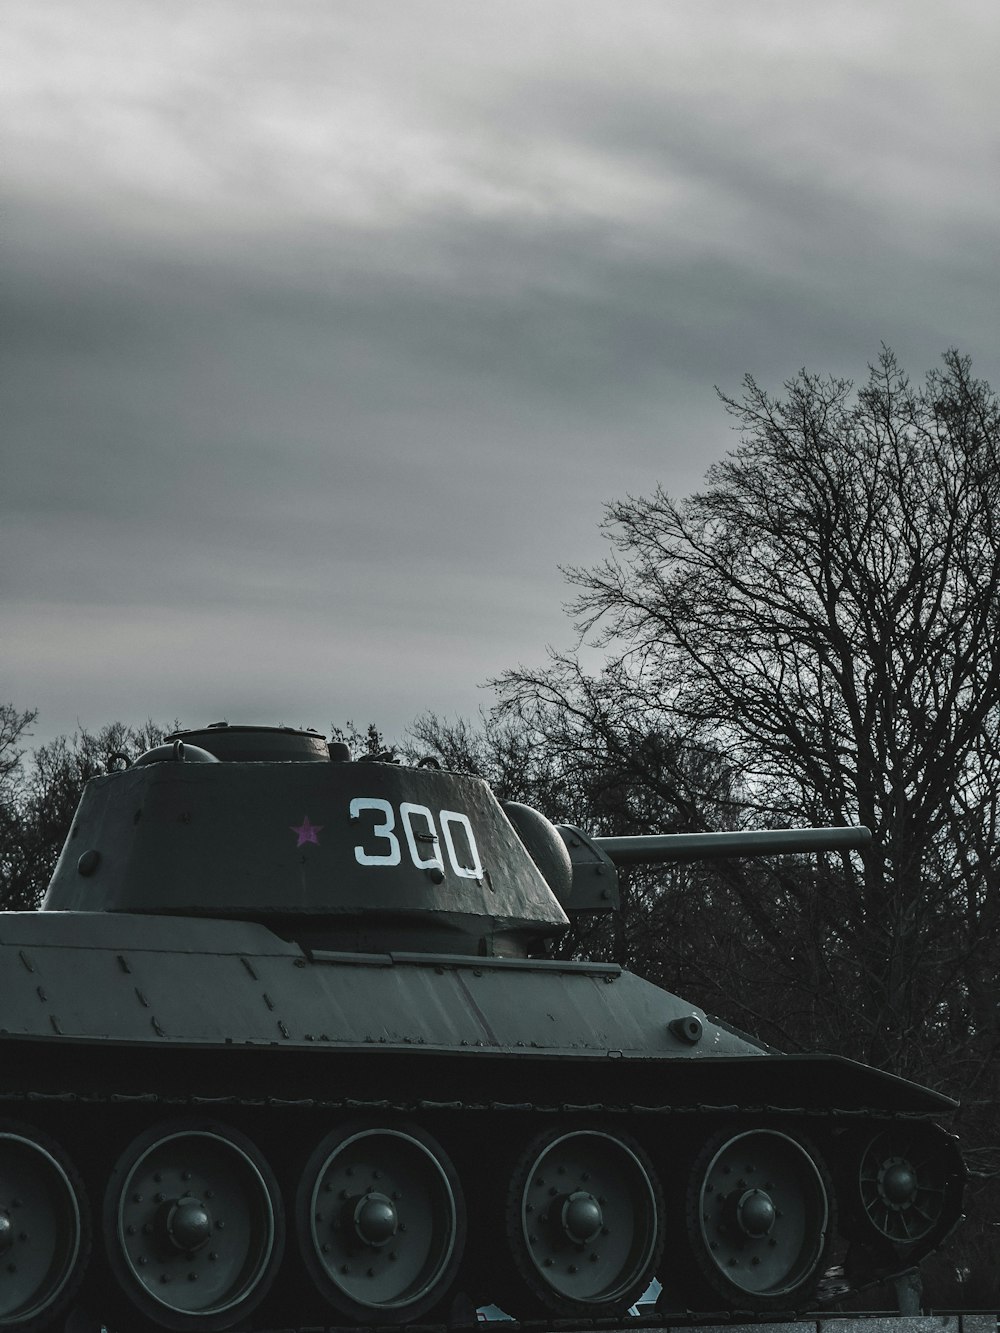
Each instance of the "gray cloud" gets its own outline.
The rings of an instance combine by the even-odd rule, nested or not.
[[[568,637],[558,565],[599,558],[601,501],[663,482],[682,492],[733,442],[710,386],[735,390],[746,369],[774,384],[804,365],[860,377],[885,338],[917,376],[956,343],[996,382],[996,91],[987,56],[1000,21],[986,4],[878,10],[852,4],[828,15],[787,2],[669,12],[658,5],[508,3],[493,10],[459,4],[186,3],[15,3],[6,15],[15,39],[0,98],[14,133],[8,172],[4,440],[0,448],[0,693],[41,710],[43,732],[120,716],[281,718],[319,725],[346,714],[397,728],[421,709],[474,709],[477,682]]]

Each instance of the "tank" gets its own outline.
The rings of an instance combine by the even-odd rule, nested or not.
[[[862,827],[620,838],[589,836],[517,803],[501,803],[482,780],[438,767],[352,759],[346,747],[306,730],[220,725],[183,733],[87,785],[40,911],[0,915],[0,1331],[42,1333],[88,1312],[120,1332],[460,1323],[489,1301],[514,1317],[548,1322],[622,1318],[657,1276],[661,1311],[757,1316],[815,1308],[834,1263],[858,1286],[909,1269],[942,1243],[960,1216],[964,1172],[955,1139],[937,1124],[956,1104],[934,1091],[840,1057],[781,1053],[612,963],[555,959],[550,946],[576,914],[616,909],[621,864],[862,849],[871,837]]]

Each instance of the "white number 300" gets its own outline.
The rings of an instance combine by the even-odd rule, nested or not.
[[[399,808],[400,822],[411,861],[419,869],[445,869],[434,815],[428,807],[403,801]],[[358,819],[362,810],[377,811],[383,818],[374,822],[372,836],[386,846],[384,851],[370,852],[360,845],[354,846],[355,858],[360,865],[394,866],[401,863],[401,845],[397,835],[395,813],[391,804],[382,798],[352,798],[350,805],[351,819]],[[461,878],[482,879],[483,870],[471,823],[464,813],[441,809],[438,814],[451,870]],[[464,833],[464,857],[460,859],[455,843],[455,829]],[[415,820],[424,827],[414,828]],[[463,859],[472,864],[462,864]]]

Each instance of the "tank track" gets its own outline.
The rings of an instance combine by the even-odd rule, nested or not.
[[[0,1093],[0,1117],[25,1124],[41,1123],[51,1135],[55,1126],[74,1123],[79,1118],[124,1116],[127,1124],[202,1116],[235,1124],[269,1123],[272,1117],[327,1114],[353,1121],[400,1117],[419,1122],[472,1121],[484,1116],[533,1122],[536,1129],[557,1121],[575,1125],[605,1124],[632,1127],[650,1123],[693,1124],[703,1121],[752,1124],[797,1123],[808,1138],[810,1124],[822,1124],[835,1131],[866,1123],[877,1128],[900,1122],[927,1122],[933,1119],[929,1112],[852,1106],[815,1107],[776,1103],[752,1105],[732,1103],[651,1104],[628,1101],[580,1102],[434,1099],[426,1098],[288,1097],[130,1091],[58,1091],[51,1087]],[[755,1312],[700,1307],[696,1310],[675,1310],[623,1317],[522,1319],[503,1326],[532,1333],[567,1333],[572,1329],[640,1329],[670,1326],[770,1322],[795,1317],[795,1309]],[[251,1317],[232,1326],[226,1333],[355,1333],[360,1328],[377,1328],[374,1324],[310,1323],[277,1326]],[[405,1324],[416,1333],[436,1333],[475,1326],[474,1304],[460,1291],[447,1322]],[[100,1333],[101,1324],[78,1308],[65,1321],[65,1333]],[[100,1201],[91,1178],[89,1190],[94,1217],[94,1252],[99,1251]],[[863,1286],[912,1267],[903,1262],[857,1284]],[[129,1333],[121,1320],[108,1326],[116,1333]],[[71,1133],[66,1144],[72,1157],[76,1155]],[[63,1333],[62,1321],[52,1326],[51,1333]],[[843,1294],[848,1288],[842,1283],[833,1295]]]
[[[779,1116],[783,1118],[847,1121],[858,1120],[927,1122],[936,1119],[932,1112],[864,1107],[832,1107],[822,1108],[771,1103],[730,1103],[650,1104],[630,1102],[559,1102],[408,1099],[377,1099],[302,1097],[296,1098],[147,1093],[82,1093],[75,1091],[34,1090],[14,1092],[0,1091],[0,1105],[58,1105],[157,1106],[206,1111],[228,1107],[297,1110],[324,1110],[361,1113],[373,1111],[409,1114],[446,1112],[613,1116],[632,1115],[664,1117],[668,1116],[721,1115],[739,1117]]]

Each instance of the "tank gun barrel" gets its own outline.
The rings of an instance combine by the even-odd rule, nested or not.
[[[590,840],[617,865],[646,864],[695,861],[821,851],[857,851],[869,846],[872,840],[871,831],[865,826],[804,828],[629,836],[595,836]]]

